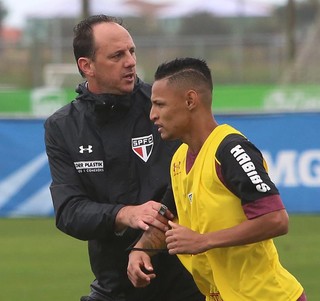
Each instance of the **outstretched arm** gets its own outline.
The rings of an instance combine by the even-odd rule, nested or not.
[[[115,223],[115,231],[120,232],[129,227],[137,229],[148,230],[150,226],[156,227],[160,230],[165,232],[168,228],[168,219],[171,219],[173,216],[171,212],[166,209],[163,214],[159,214],[159,212],[162,208],[166,207],[158,202],[154,201],[149,201],[141,205],[133,206],[125,206],[121,208],[116,216]]]
[[[230,247],[248,244],[257,242],[283,235],[288,232],[288,216],[286,210],[282,209],[261,216],[250,220],[245,221],[236,226],[218,231],[201,234],[190,229],[169,221],[170,227],[172,228],[165,233],[167,246],[170,254],[198,254],[214,248]]]

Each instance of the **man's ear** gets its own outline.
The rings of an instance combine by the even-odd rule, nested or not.
[[[188,109],[190,110],[194,109],[197,105],[198,101],[198,96],[197,92],[193,90],[189,90],[186,94],[186,104]]]
[[[78,60],[78,65],[79,67],[85,75],[86,76],[93,76],[94,73],[93,72],[91,61],[91,59],[84,57],[80,57]]]

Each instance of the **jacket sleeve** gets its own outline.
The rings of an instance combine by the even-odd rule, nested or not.
[[[56,125],[55,121],[49,118],[45,123],[45,142],[46,148],[52,180],[50,190],[54,207],[56,220],[56,226],[62,231],[76,238],[83,240],[103,239],[114,235],[114,228],[115,218],[118,212],[123,206],[97,202],[86,195],[79,177],[73,165],[73,161],[65,146],[64,136],[61,132],[60,128]]]
[[[175,204],[173,192],[172,187],[170,184],[167,188],[167,189],[161,202],[162,204],[166,205],[171,212],[172,213],[176,216],[177,214],[176,204]]]

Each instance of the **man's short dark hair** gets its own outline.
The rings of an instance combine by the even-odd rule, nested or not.
[[[211,92],[213,88],[213,84],[211,72],[207,64],[204,60],[195,58],[185,57],[187,58],[177,58],[169,62],[164,63],[159,66],[156,71],[154,76],[155,80],[159,80],[167,78],[169,83],[184,80],[189,80],[189,82],[194,82],[195,84],[204,83]]]
[[[94,25],[102,23],[116,23],[122,25],[123,22],[121,18],[99,14],[101,15],[94,15],[87,18],[83,20],[76,25],[73,30],[74,34],[73,44],[73,48],[74,56],[77,62],[80,57],[94,58],[95,54],[95,47],[93,33],[92,29]],[[84,76],[83,72],[82,72],[78,66],[79,71],[82,76]]]

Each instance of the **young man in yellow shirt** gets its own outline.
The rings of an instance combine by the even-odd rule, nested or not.
[[[206,300],[225,301],[268,301],[272,300],[283,301],[307,300],[302,285],[281,264],[272,238],[286,234],[288,230],[288,216],[278,191],[268,174],[266,163],[260,151],[241,133],[229,125],[218,125],[212,114],[211,107],[213,83],[210,70],[203,60],[191,58],[182,58],[161,65],[156,72],[152,90],[150,119],[157,125],[162,139],[167,140],[180,139],[183,143],[173,157],[171,164],[171,178],[177,212],[177,222],[169,221],[170,229],[162,236],[157,236],[160,241],[165,239],[169,254],[177,254],[182,262],[193,276],[201,292],[206,296]],[[147,240],[151,233],[146,233],[136,245],[136,250],[129,254],[128,276],[135,286],[145,286],[155,277],[148,252],[140,251],[148,246],[148,251],[155,240]]]

